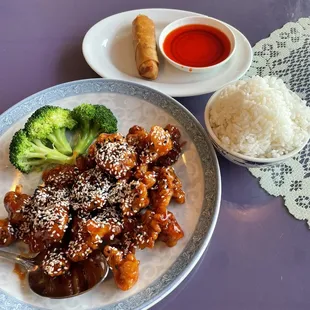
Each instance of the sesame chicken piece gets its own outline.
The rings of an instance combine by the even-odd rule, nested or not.
[[[32,207],[36,209],[40,209],[41,212],[45,209],[52,209],[55,205],[61,207],[66,210],[68,211],[70,206],[70,190],[66,188],[64,188],[60,189],[52,186],[38,186],[35,191],[33,197],[32,195],[31,203]]]
[[[68,226],[69,218],[68,211],[61,207],[55,206],[52,212],[45,210],[38,210],[37,216],[33,224],[33,240],[34,244],[31,246],[36,252],[48,247],[51,244],[55,242],[60,242],[63,238],[65,232]]]
[[[97,249],[100,243],[102,243],[103,239],[106,239],[107,241],[111,241],[118,235],[122,232],[123,225],[121,217],[121,214],[117,211],[115,207],[109,206],[102,210],[94,217],[86,221],[86,228],[89,235],[87,239],[87,242],[92,249]]]
[[[5,208],[8,213],[8,217],[11,224],[17,224],[23,221],[23,217],[22,210],[26,205],[30,203],[31,196],[22,193],[22,186],[18,185],[17,184],[15,191],[11,191],[7,193],[6,194],[4,198],[4,204]]]
[[[69,218],[69,192],[67,188],[59,189],[49,186],[43,187],[39,186],[36,190],[29,204],[25,205],[21,210],[23,216],[23,220],[16,228],[16,234],[18,238],[28,244],[32,252],[39,252],[49,247],[53,243],[61,241],[68,226]]]
[[[95,145],[96,148],[94,152],[95,153],[94,157],[97,165],[99,168],[117,179],[125,177],[128,171],[135,167],[137,163],[137,154],[134,147],[128,144],[125,139],[121,140],[111,141],[107,139],[102,142],[96,142]]]
[[[173,176],[168,172],[170,171],[166,168],[161,168],[159,171],[158,175],[158,179],[156,185],[156,190],[152,190],[150,194],[152,207],[156,212],[157,213],[165,213],[173,195]]]
[[[45,185],[48,185],[53,186],[57,188],[61,188],[68,187],[72,186],[80,172],[77,166],[69,165],[60,165],[58,166],[44,171],[42,175],[42,179]]]
[[[135,253],[137,247],[137,243],[136,239],[137,235],[137,227],[140,223],[140,215],[139,215],[132,217],[128,217],[124,216],[122,220],[123,226],[122,232],[121,233],[117,238],[116,242],[113,244],[117,243],[118,248],[122,250],[124,255],[125,255],[130,252],[131,253]]]
[[[139,153],[145,148],[147,141],[148,134],[146,130],[143,128],[139,126],[135,125],[129,129],[129,131],[126,137],[126,139],[129,145],[134,146],[137,152]]]
[[[181,134],[179,130],[176,126],[169,124],[164,129],[170,134],[173,146],[171,150],[165,155],[160,157],[156,162],[155,164],[159,166],[171,166],[175,163],[176,163],[180,156],[182,152],[182,146],[186,143],[181,143],[180,138],[181,140]]]
[[[109,246],[104,247],[104,254],[111,269],[113,273],[115,282],[120,289],[124,291],[128,290],[134,286],[138,279],[139,275],[139,266],[140,262],[136,258],[133,253],[129,253],[126,255],[124,255],[123,251],[119,250],[115,247]]]
[[[67,252],[66,250],[66,255],[71,261],[76,262],[81,261],[86,259],[91,252],[92,254],[92,249],[87,242],[88,234],[86,227],[87,217],[84,217],[77,215],[73,217],[73,223],[72,225],[70,243],[69,241]]]
[[[132,216],[137,213],[142,209],[148,206],[149,204],[148,191],[146,185],[139,181],[132,181],[129,183],[126,182],[126,180],[119,180],[116,185],[116,186],[112,188],[109,194],[109,203],[112,205],[119,204],[124,216]]]
[[[40,253],[39,256],[43,258],[41,262],[41,266],[45,273],[52,277],[60,276],[68,271],[70,267],[70,262],[67,257],[66,257],[64,248],[57,246],[53,246]]]
[[[147,138],[146,139],[146,145],[147,145],[140,155],[140,159],[142,163],[151,163],[155,161],[160,157],[165,155],[171,150],[173,146],[171,138],[169,132],[165,131],[162,127],[158,126],[153,126]]]
[[[136,244],[140,249],[149,248],[153,248],[160,232],[161,232],[160,221],[161,223],[161,215],[157,214],[153,211],[148,210],[142,215],[141,216],[141,224],[137,225],[136,240]]]
[[[174,197],[178,203],[185,203],[185,194],[182,189],[182,185],[180,180],[176,175],[172,167],[162,167],[157,170],[158,172],[158,176],[155,190],[151,191],[151,203],[154,210],[158,213],[165,213],[168,206],[172,197]]]
[[[141,249],[148,248],[153,248],[157,239],[164,242],[170,247],[171,247],[177,244],[178,240],[182,238],[184,234],[173,213],[168,211],[165,213],[156,213],[153,211],[147,210],[142,216],[141,214],[140,223],[136,227],[134,238],[130,237],[134,240],[135,245]]]
[[[89,245],[83,239],[80,234],[75,240],[71,240],[69,243],[68,248],[66,252],[67,257],[72,261],[75,262],[82,261],[86,259],[92,251],[92,250]]]
[[[96,141],[90,146],[89,151],[89,156],[93,158],[97,165],[101,169],[117,179],[125,177],[128,172],[136,165],[137,155],[134,148],[127,143],[125,138],[121,134],[117,133],[113,134],[108,134],[104,133],[100,134]]]
[[[22,222],[15,228],[16,234],[15,234],[17,239],[20,240],[29,245],[29,248],[31,252],[39,252],[39,250],[37,250],[36,243],[34,240],[32,227],[30,219],[25,214],[25,220]]]
[[[95,158],[96,153],[97,149],[97,144],[100,145],[102,145],[108,142],[121,142],[119,143],[125,142],[125,138],[119,133],[108,134],[106,133],[101,133],[96,140],[89,148],[88,153],[91,158]]]
[[[134,173],[134,177],[138,180],[145,184],[147,189],[149,189],[153,187],[155,185],[156,181],[157,173],[153,170],[149,170],[147,164],[142,164],[138,166],[137,167]]]
[[[67,254],[69,259],[75,262],[86,259],[91,252],[97,249],[104,239],[108,241],[113,241],[114,237],[122,232],[123,225],[120,212],[115,207],[107,206],[101,210],[93,217],[89,214],[78,215],[74,217],[71,235],[71,240],[68,247]]]
[[[0,222],[0,247],[3,247],[8,246],[14,242],[15,240],[14,232],[14,228],[13,227],[9,221],[9,219],[1,219]]]
[[[167,246],[172,247],[176,245],[179,239],[183,238],[184,234],[184,232],[183,231],[172,212],[168,211],[166,215],[161,217],[161,224],[160,222],[161,231],[157,240],[165,242]]]
[[[83,210],[88,212],[93,210],[100,209],[104,207],[107,201],[108,196],[108,192],[111,186],[111,183],[106,175],[99,169],[94,168],[89,170],[85,171],[78,176],[72,188],[71,194],[72,206],[74,210]]]
[[[175,170],[171,167],[168,168],[170,174],[172,175],[174,179],[173,182],[173,197],[178,204],[184,204],[185,202],[185,193],[182,188],[182,183],[178,176],[176,175]]]

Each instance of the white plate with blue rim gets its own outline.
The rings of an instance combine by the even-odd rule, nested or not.
[[[175,97],[199,95],[215,91],[228,83],[235,81],[242,77],[250,67],[252,60],[252,52],[251,45],[243,34],[231,25],[228,25],[234,34],[236,42],[236,49],[230,61],[218,70],[208,73],[190,73],[179,70],[167,62],[163,56],[159,53],[160,68],[158,78],[153,81],[142,79],[139,75],[136,68],[132,38],[132,33],[131,26],[132,22],[138,14],[143,14],[152,19],[155,25],[156,34],[157,40],[162,30],[169,24],[174,21],[182,18],[202,15],[193,12],[170,9],[143,9],[124,12],[108,17],[100,21],[91,28],[86,34],[84,38],[82,48],[85,59],[91,68],[99,75],[103,77],[135,82],[158,90]]]
[[[1,146],[0,159],[0,196],[1,202],[6,192],[15,188],[16,184],[22,184],[25,192],[32,193],[40,181],[40,173],[34,173],[24,175],[16,171],[10,163],[8,157],[9,146],[13,133],[22,127],[28,116],[39,107],[45,105],[57,105],[71,109],[83,102],[106,105],[110,108],[119,120],[119,131],[124,135],[132,125],[138,124],[148,129],[153,125],[159,125],[164,126],[169,123],[176,125],[180,129],[183,140],[187,142],[182,155],[174,167],[182,182],[186,195],[186,202],[183,206],[172,203],[169,209],[173,212],[184,231],[185,235],[175,247],[169,248],[159,241],[153,249],[137,252],[137,257],[140,261],[140,275],[138,283],[129,291],[120,291],[116,286],[112,277],[88,293],[71,299],[59,300],[44,298],[32,293],[26,283],[20,281],[17,275],[13,273],[13,266],[10,262],[0,259],[0,300],[6,310],[60,309],[65,310],[77,309],[81,310],[88,309],[106,310],[117,309],[147,309],[160,300],[179,285],[182,280],[188,275],[206,249],[212,236],[219,213],[221,190],[220,171],[214,150],[203,128],[191,113],[175,100],[165,94],[144,86],[124,81],[101,79],[91,79],[71,82],[63,84],[47,89],[25,99],[14,106],[0,116],[0,142]],[[8,251],[20,251],[20,244],[7,247]],[[0,209],[0,217],[8,217],[2,202]]]

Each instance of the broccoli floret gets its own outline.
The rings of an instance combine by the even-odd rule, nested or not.
[[[24,173],[28,173],[36,168],[41,168],[48,164],[70,164],[74,162],[73,158],[65,155],[61,153],[55,148],[50,148],[44,145],[41,140],[37,139],[30,139],[25,130],[21,129],[22,130],[17,131],[13,137],[10,146],[10,150],[9,154],[10,162],[19,170]]]
[[[72,112],[72,117],[78,122],[77,129],[77,142],[74,147],[73,151],[76,156],[85,153],[90,145],[96,138],[100,133],[113,133],[117,131],[117,119],[109,109],[102,105],[93,105],[84,103],[74,108]]]
[[[10,145],[10,162],[21,172],[28,173],[34,169],[44,168],[47,164],[74,164],[77,156],[86,152],[89,146],[101,132],[112,133],[117,131],[117,120],[111,111],[104,106],[100,105],[82,104],[71,111],[59,107],[49,106],[45,106],[37,110],[27,121],[24,128],[15,133]],[[77,130],[77,141],[73,153],[66,136],[66,129],[70,130],[74,128],[78,123]],[[52,147],[48,147],[48,141],[52,143]]]
[[[25,129],[31,140],[38,139],[42,141],[49,140],[56,149],[60,152],[66,155],[72,155],[72,149],[67,139],[66,134],[66,129],[72,130],[76,124],[76,121],[72,118],[70,110],[64,109],[60,107],[52,106],[43,106],[34,112],[28,120],[25,125]]]

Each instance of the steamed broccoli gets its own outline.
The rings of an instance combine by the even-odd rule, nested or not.
[[[56,149],[61,153],[68,155],[72,155],[72,149],[67,139],[66,134],[66,129],[72,130],[76,124],[76,121],[72,118],[70,110],[64,109],[60,107],[52,106],[43,106],[34,112],[28,120],[25,125],[25,129],[30,139],[49,140]]]
[[[40,168],[48,164],[54,163],[57,164],[65,164],[63,163],[71,164],[74,158],[64,155],[54,148],[50,148],[44,145],[41,140],[37,139],[30,139],[25,130],[21,129],[22,130],[17,131],[13,137],[10,146],[10,162],[19,170],[24,173],[28,173],[35,168]]]
[[[113,114],[109,109],[102,105],[93,105],[85,103],[74,108],[72,112],[72,117],[78,122],[77,129],[77,142],[73,150],[75,156],[82,154],[84,154],[90,145],[96,138],[100,133],[113,133],[117,131],[117,120]]]
[[[110,133],[117,132],[117,120],[111,111],[104,106],[100,105],[82,104],[71,111],[59,107],[49,106],[45,106],[35,111],[25,124],[25,128],[18,131],[14,135],[10,145],[10,162],[21,172],[28,173],[36,168],[42,168],[49,164],[75,164],[75,160],[78,155],[85,153],[89,146],[97,137],[101,132]],[[66,129],[72,130],[76,125],[77,131],[77,140],[73,153],[66,136]],[[48,147],[51,142],[52,146]]]

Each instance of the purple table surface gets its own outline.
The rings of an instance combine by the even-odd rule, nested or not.
[[[208,250],[193,271],[183,283],[166,298],[152,308],[157,310],[210,309],[218,310],[295,309],[308,309],[310,305],[310,278],[307,272],[310,259],[310,233],[305,223],[295,220],[287,211],[281,198],[271,197],[260,188],[258,182],[246,169],[234,165],[220,157],[223,189],[221,209],[217,226]],[[0,113],[22,99],[42,89],[64,82],[97,76],[88,66],[82,55],[81,48],[82,39],[87,30],[98,21],[110,15],[124,11],[141,8],[164,7],[194,11],[224,20],[244,33],[253,45],[289,21],[310,15],[310,0],[229,0],[193,0],[189,1],[179,0],[130,0],[92,0],[88,1],[66,0],[43,1],[39,0],[0,0]],[[203,111],[209,95],[177,99],[186,107],[203,123]]]

